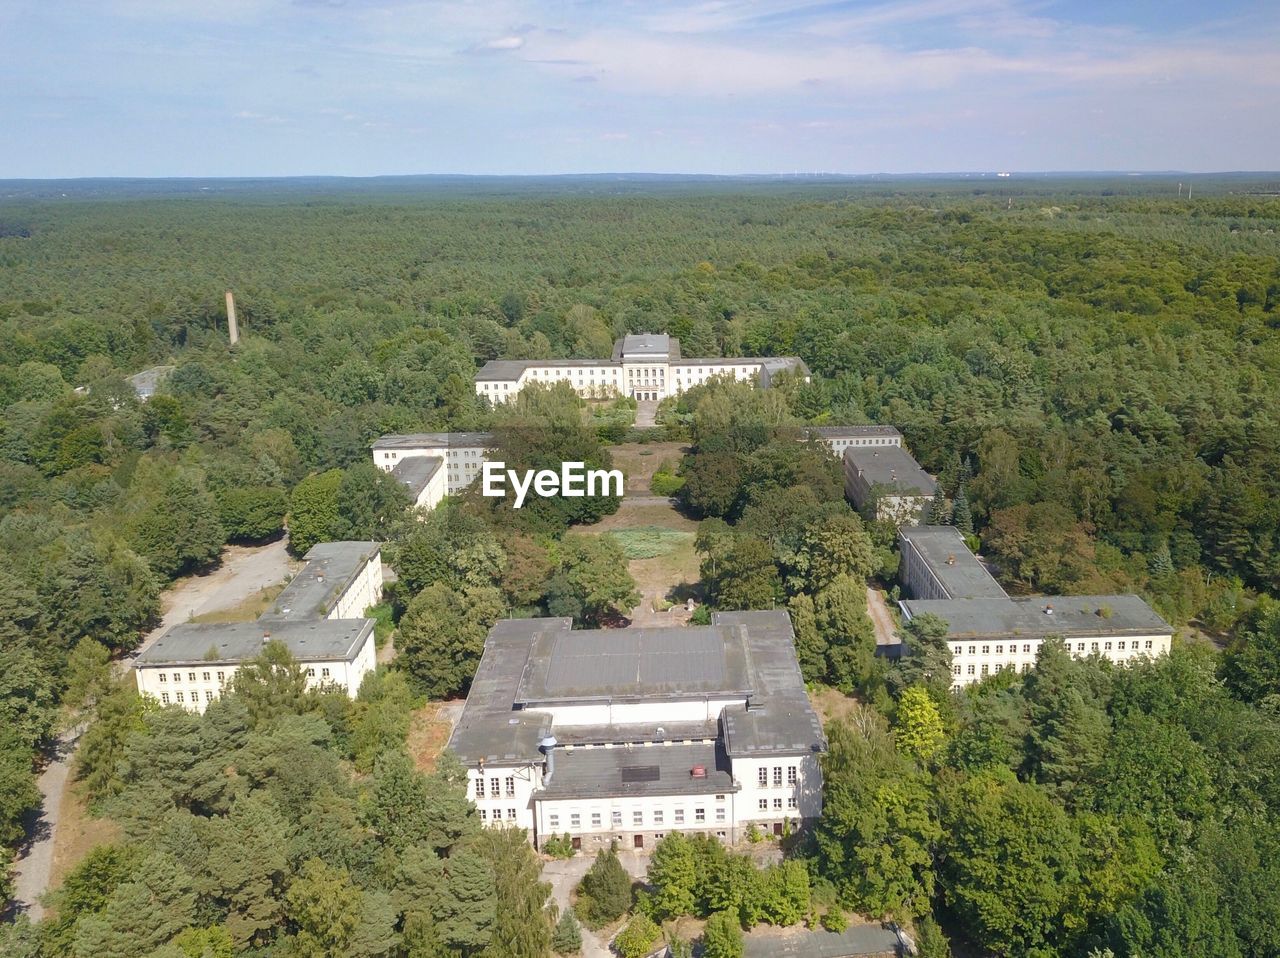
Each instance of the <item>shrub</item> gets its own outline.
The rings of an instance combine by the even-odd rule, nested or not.
[[[820,923],[823,929],[830,932],[839,933],[844,931],[848,925],[847,918],[842,908],[834,907],[827,911],[821,916]]]
[[[685,478],[662,471],[658,471],[653,476],[650,483],[650,491],[657,496],[672,496],[679,492],[685,483]]]
[[[744,947],[743,936],[738,916],[725,910],[714,914],[708,919],[703,936],[703,958],[742,958]]]
[[[572,858],[575,853],[570,835],[566,832],[563,836],[550,836],[543,844],[543,852],[553,858],[562,859]]]
[[[614,948],[622,958],[641,958],[650,953],[660,933],[659,927],[645,915],[636,915],[614,939]]]

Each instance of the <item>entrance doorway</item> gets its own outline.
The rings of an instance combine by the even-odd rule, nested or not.
[[[581,837],[573,837],[571,840],[572,848],[576,851],[581,849]]]
[[[783,827],[782,823],[773,823],[773,834],[776,836],[781,836],[783,832]]]
[[[642,835],[636,834],[633,839],[633,844],[634,848],[638,849],[642,849],[644,846],[644,839]]]

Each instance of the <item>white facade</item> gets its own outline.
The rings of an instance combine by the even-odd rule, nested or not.
[[[408,457],[434,457],[443,459],[444,494],[453,495],[465,488],[478,477],[492,443],[492,436],[486,433],[423,433],[383,436],[372,445],[373,464],[389,473]],[[428,506],[434,508],[443,494]]]
[[[982,640],[951,641],[953,688],[961,688],[1006,669],[1022,673],[1031,672],[1044,639],[1012,636],[1004,640],[987,638]],[[1121,664],[1147,658],[1154,658],[1168,653],[1171,645],[1171,634],[1154,632],[1146,635],[1120,637],[1111,635],[1075,636],[1064,640],[1064,644],[1073,657],[1082,658],[1095,654]]]
[[[243,661],[251,656],[237,659],[159,663],[139,661],[135,664],[135,679],[138,691],[164,705],[179,705],[188,710],[201,713],[230,686]],[[365,676],[376,669],[376,653],[373,631],[371,626],[350,654],[318,659],[300,659],[300,664],[307,670],[307,688],[338,687],[351,698],[355,697]]]
[[[623,337],[615,344],[614,357],[609,360],[567,360],[491,361],[477,374],[476,393],[496,404],[509,401],[530,383],[569,383],[581,397],[598,399],[626,396],[639,400],[659,400],[676,396],[717,376],[756,382],[767,388],[779,372],[795,372],[808,381],[809,372],[799,357],[713,358],[697,359],[681,358],[678,341],[665,335],[643,334]]]

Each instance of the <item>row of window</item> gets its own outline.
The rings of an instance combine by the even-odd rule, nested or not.
[[[758,799],[758,808],[761,812],[769,810],[770,800],[765,798]],[[773,798],[771,807],[775,810],[782,810],[783,806],[783,798]],[[786,806],[790,809],[798,809],[798,800],[793,796],[787,799]]]
[[[491,815],[491,819],[488,810],[481,808],[479,811],[479,817],[482,822],[491,820],[496,822],[502,820],[502,809],[493,809]],[[506,816],[507,820],[515,820],[517,816],[517,808],[506,808]]]
[[[185,692],[179,691],[174,693],[177,704],[185,704]],[[166,692],[161,692],[160,697],[161,703],[167,705],[171,702],[170,693]],[[199,700],[199,693],[192,690],[189,694],[191,703],[196,704]],[[205,690],[205,702],[211,702],[215,697],[213,692]]]
[[[1126,640],[1120,640],[1115,643],[1115,651],[1127,651]],[[965,646],[956,642],[953,646],[953,654],[958,655],[963,654]],[[1001,655],[1005,654],[1005,644],[994,644],[994,654]],[[1100,644],[1097,640],[1089,643],[1091,652],[1100,652]],[[1101,651],[1113,651],[1113,641],[1104,641]],[[975,645],[967,645],[967,655],[976,655],[979,647]],[[1019,651],[1017,644],[1011,642],[1008,646],[1008,654],[1015,654]],[[984,643],[981,647],[981,654],[991,654],[992,645]],[[1032,644],[1024,643],[1021,648],[1024,654],[1030,654],[1032,650]],[[1075,651],[1086,652],[1086,642],[1077,642]],[[1135,651],[1139,650],[1139,640],[1132,640],[1128,648]],[[1149,650],[1153,648],[1153,640],[1147,639],[1145,643],[1145,649]]]
[[[495,798],[504,797],[515,797],[515,776],[509,776],[504,779],[495,776],[488,779],[489,787],[486,793],[486,780],[482,777],[475,778],[475,799],[483,799],[487,797]],[[500,792],[500,784],[505,785],[504,789]]]
[[[204,671],[200,673],[202,682],[210,682],[213,674],[209,671]],[[173,683],[177,683],[182,681],[182,673],[175,670],[172,674]],[[194,684],[197,680],[197,672],[192,671],[187,673],[188,681]],[[225,672],[220,670],[216,672],[217,681],[221,683],[225,681]],[[168,674],[162,672],[158,674],[158,681],[165,684],[168,680]]]
[[[665,826],[665,810],[655,808],[650,814],[649,824],[653,826]],[[633,828],[642,828],[646,826],[645,811],[637,809],[632,811],[631,824]],[[579,830],[582,826],[582,815],[578,811],[568,815],[570,830]],[[593,829],[601,829],[603,825],[603,813],[599,811],[590,812],[590,824]],[[559,813],[549,813],[548,818],[548,827],[554,832],[561,827],[561,817]],[[619,810],[612,810],[610,823],[611,827],[618,828],[623,827],[623,813]],[[708,820],[705,807],[695,807],[693,811],[693,822],[704,823]],[[673,824],[680,825],[686,822],[686,809],[678,808],[673,811]],[[722,806],[714,809],[714,820],[719,823],[727,821],[727,809]]]
[[[772,787],[783,787],[784,766],[773,766],[772,771]],[[761,766],[757,773],[759,787],[769,787],[770,781],[769,768]],[[792,765],[785,768],[787,786],[794,786],[797,782],[798,777],[797,766]]]

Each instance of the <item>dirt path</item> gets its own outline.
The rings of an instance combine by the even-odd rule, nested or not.
[[[656,415],[659,404],[657,401],[647,400],[649,401],[637,401],[636,415],[634,424],[636,428],[649,428],[656,425]]]
[[[187,621],[191,616],[218,611],[236,606],[264,588],[280,582],[290,573],[291,564],[283,540],[260,547],[229,547],[224,551],[221,566],[206,575],[190,577],[177,583],[161,596],[163,616],[160,625],[145,636],[137,650],[119,661],[119,666],[126,672],[131,670],[138,655],[176,624]],[[39,921],[43,914],[40,899],[49,888],[58,823],[70,774],[70,765],[83,727],[79,727],[60,736],[51,761],[37,780],[42,796],[42,809],[30,828],[30,838],[13,865],[14,908]]]
[[[571,893],[586,872],[594,862],[595,855],[580,853],[567,860],[552,860],[544,863],[542,878],[551,883],[553,896],[559,907],[561,914],[569,908]],[[609,934],[597,934],[583,925],[581,929],[583,946],[581,954],[583,958],[617,958],[609,949]],[[649,859],[647,852],[638,853],[631,849],[619,849],[618,856],[626,871],[635,879],[643,878],[647,871]]]
[[[873,623],[877,646],[893,646],[899,643],[895,622],[892,614],[887,606],[885,593],[869,585],[866,590],[868,613]]]

